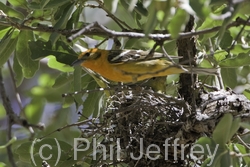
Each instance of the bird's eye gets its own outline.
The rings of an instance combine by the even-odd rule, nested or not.
[[[88,57],[90,56],[90,53],[88,52],[83,56]]]

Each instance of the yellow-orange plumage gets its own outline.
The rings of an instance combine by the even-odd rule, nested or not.
[[[80,61],[81,65],[92,70],[97,73],[98,73],[105,78],[112,81],[118,82],[122,82],[127,83],[140,81],[151,78],[156,77],[165,76],[173,74],[177,74],[187,72],[189,72],[189,68],[183,67],[184,66],[175,65],[165,59],[163,54],[159,53],[155,53],[151,58],[145,59],[149,52],[148,51],[134,50],[103,50],[95,48],[94,49],[90,49],[80,54],[77,61],[78,62]],[[191,68],[194,73],[206,72],[211,74],[215,72],[215,69]]]

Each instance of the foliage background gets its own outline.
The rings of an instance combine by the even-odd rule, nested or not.
[[[214,64],[222,68],[221,73],[224,85],[229,87],[238,93],[242,93],[250,99],[249,88],[249,78],[250,50],[249,43],[250,37],[249,19],[250,3],[246,1],[198,1],[194,0],[177,2],[173,0],[163,1],[134,1],[122,0],[104,1],[40,0],[29,1],[23,0],[0,0],[1,15],[0,20],[0,65],[4,80],[5,89],[10,100],[14,112],[27,120],[29,124],[35,125],[42,123],[46,128],[42,130],[35,128],[34,137],[39,138],[65,125],[85,120],[89,117],[97,117],[102,116],[105,105],[105,97],[102,92],[97,92],[81,95],[62,97],[62,94],[87,89],[92,90],[98,87],[94,79],[79,67],[74,68],[69,66],[77,57],[79,53],[87,48],[95,47],[95,45],[109,38],[104,32],[90,31],[70,42],[66,39],[76,31],[69,31],[81,28],[96,21],[111,30],[143,33],[147,35],[151,33],[170,34],[173,39],[165,41],[164,46],[168,54],[177,55],[176,39],[184,29],[190,14],[194,15],[196,19],[195,24],[196,31],[203,31],[196,39],[198,60],[201,66],[210,67]],[[12,147],[17,166],[27,166],[31,164],[30,156],[27,152],[28,146],[23,145],[29,141],[30,133],[22,124],[12,126],[11,135],[17,138]],[[138,38],[118,37],[121,44],[120,48],[150,50],[156,41],[148,38]],[[82,134],[79,128],[73,126],[54,133],[48,137],[60,139],[67,148],[71,146],[74,138]],[[0,103],[1,132],[0,145],[6,144],[10,139],[6,140],[8,123],[8,115],[3,105]],[[0,160],[9,167],[7,149],[0,149]],[[239,17],[245,21],[243,25],[227,27]],[[98,48],[111,49],[112,40],[107,40]],[[178,76],[168,76],[169,90],[173,87],[172,80],[178,80]],[[218,26],[218,30],[207,33],[206,30],[214,28]],[[176,95],[176,92],[168,91],[168,94]],[[83,165],[90,165],[90,161],[85,161]],[[24,150],[17,149],[22,145]],[[207,83],[215,83],[213,79]],[[162,51],[158,47],[156,51]]]

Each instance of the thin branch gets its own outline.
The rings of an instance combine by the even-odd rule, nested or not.
[[[17,100],[20,111],[22,112],[23,110],[21,99],[19,94],[15,83],[17,82],[15,82],[14,73],[11,66],[10,61],[9,59],[7,62],[7,63],[10,73],[11,78],[13,83],[14,91],[15,91],[16,99]],[[22,113],[25,115],[25,112]]]
[[[173,60],[168,54],[165,49],[163,45],[161,45],[161,48],[163,52],[164,56],[167,56],[165,57],[175,65],[179,65],[173,61]]]
[[[212,42],[210,37],[208,40],[209,41],[210,53],[209,59],[214,65],[216,69],[217,67],[219,71],[219,69],[218,66],[219,68],[218,63],[214,60],[214,52],[215,54]],[[221,73],[222,72],[218,71],[218,75],[217,73],[216,78],[218,80],[214,80],[216,81],[216,87],[218,84],[219,82],[219,87],[220,89],[224,89],[224,86],[222,78]]]
[[[114,20],[119,26],[122,30],[126,30],[125,29],[121,24],[122,24],[128,28],[128,29],[132,30],[132,28],[124,22],[111,13],[109,10],[104,7],[104,3],[102,1],[98,0],[96,0],[99,5],[99,8],[103,9],[108,15],[108,16]]]
[[[10,125],[11,127],[13,124],[17,124],[28,129],[31,135],[32,138],[34,134],[33,127],[42,130],[43,128],[43,126],[41,125],[36,125],[30,124],[26,121],[28,120],[23,119],[16,115],[16,114],[12,108],[11,103],[6,93],[4,85],[2,73],[2,69],[0,67],[0,92],[3,103],[4,109],[5,107],[6,114],[8,117]]]
[[[12,136],[11,135],[11,129],[13,120],[12,115],[14,115],[14,113],[11,107],[10,102],[6,94],[3,82],[2,71],[1,67],[0,69],[0,90],[3,103],[3,105],[6,111],[8,118],[7,139],[8,141],[11,140]],[[11,167],[17,167],[14,159],[13,153],[11,148],[11,144],[6,147],[7,148],[7,152],[10,164],[13,166]]]
[[[235,45],[241,34],[245,28],[247,24],[250,20],[250,16],[249,15],[248,20],[247,18],[245,25],[244,23],[240,31],[237,35],[233,41],[232,46],[231,44],[230,48],[227,49],[228,52],[233,49]]]
[[[244,142],[240,136],[238,135],[236,135],[237,139],[249,150],[250,150],[250,148],[248,144]]]
[[[249,152],[248,154],[244,154],[238,153],[238,154],[232,151],[230,153],[231,156],[238,157],[250,157],[250,156]]]
[[[12,146],[11,144],[6,147],[9,161],[12,167],[17,167],[16,163],[15,162],[15,161],[11,147]],[[10,118],[8,118],[8,122],[7,135],[7,139],[8,141],[11,140],[12,136],[11,135],[11,130],[12,124]]]
[[[93,121],[93,119],[90,119],[86,120],[78,122],[72,124],[66,125],[55,130],[51,132],[40,138],[41,139],[42,139],[49,136],[54,133],[57,132],[59,132],[64,129],[75,126],[79,126],[87,123]]]
[[[149,53],[146,57],[146,59],[152,58],[154,54],[156,48],[159,44],[157,41],[156,42],[153,46]]]

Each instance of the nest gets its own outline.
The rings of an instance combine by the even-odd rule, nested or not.
[[[101,161],[97,164],[107,164],[107,166],[111,165],[124,163],[130,166],[166,166],[167,163],[170,166],[182,166],[185,162],[181,160],[181,154],[176,155],[176,149],[180,149],[177,147],[170,147],[178,135],[179,139],[178,143],[187,143],[187,141],[182,141],[184,138],[179,135],[180,131],[190,112],[188,107],[184,100],[175,98],[154,92],[150,90],[130,90],[126,91],[118,91],[108,99],[108,106],[104,115],[103,123],[106,127],[106,132],[105,139],[102,143],[109,149],[111,140],[115,144],[113,162]],[[163,146],[167,142],[170,146]],[[156,151],[157,153],[150,153],[150,151]],[[177,151],[179,154],[182,150]],[[168,147],[167,152],[165,147]]]
[[[96,134],[94,137],[102,138],[100,144],[108,149],[100,148],[97,152],[98,157],[93,166],[113,166],[117,165],[126,166],[156,166],[161,167],[188,166],[196,164],[193,158],[189,154],[191,145],[202,136],[211,136],[214,128],[224,113],[234,110],[238,115],[249,111],[250,107],[250,103],[244,96],[234,94],[228,91],[204,92],[199,93],[197,103],[198,107],[193,111],[189,105],[182,99],[172,97],[164,94],[160,94],[150,90],[138,90],[129,88],[127,91],[116,91],[107,101],[107,105],[102,120],[98,120],[98,126],[94,126]],[[225,105],[219,104],[230,104],[224,111]],[[225,98],[221,98],[223,93]],[[230,111],[228,108],[232,108]]]

